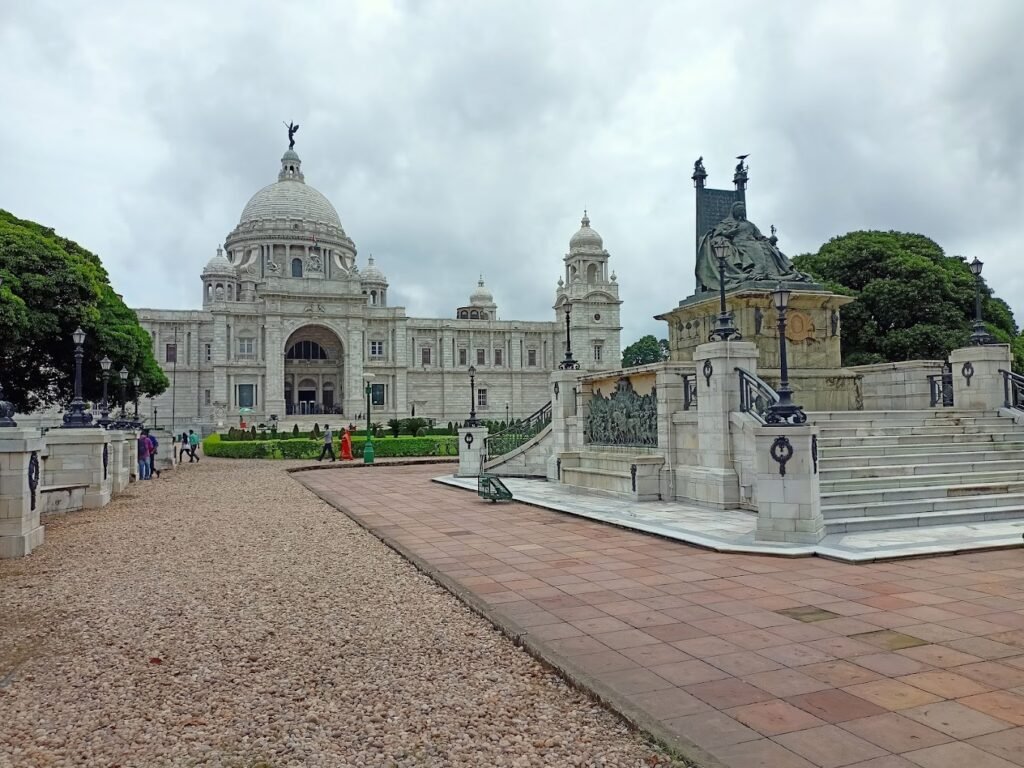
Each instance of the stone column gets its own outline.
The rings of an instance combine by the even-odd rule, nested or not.
[[[989,345],[963,347],[952,351],[949,356],[953,377],[954,407],[958,409],[995,411],[1004,406],[1005,398],[1003,379],[1000,370],[1011,370],[1011,352],[1008,344],[993,344]]]
[[[549,374],[549,391],[552,409],[551,433],[552,437],[552,448],[547,460],[547,480],[557,482],[561,482],[561,465],[563,461],[578,465],[578,453],[582,447],[582,418],[578,411],[575,391],[580,388],[580,371],[558,369]]]
[[[40,456],[44,443],[39,431],[35,429],[12,427],[0,429],[0,558],[13,558],[25,556],[43,543],[44,530],[39,521],[42,504],[40,496]],[[30,468],[34,463],[34,489],[30,488]]]
[[[126,437],[131,433],[111,430],[110,434],[111,438],[109,466],[113,475],[112,488],[112,494],[117,494],[130,484],[130,473],[125,460],[125,454],[128,449]]]
[[[287,417],[284,396],[284,354],[283,343],[279,321],[276,317],[266,325],[264,357],[265,357],[265,393],[264,398],[266,415],[277,414],[280,421]]]
[[[755,540],[782,542],[793,544],[816,544],[824,537],[824,521],[821,509],[819,484],[817,443],[818,427],[811,425],[797,426],[764,426],[755,429],[756,498],[758,513]]]
[[[459,445],[459,464],[457,476],[462,477],[478,477],[482,469],[482,459],[485,441],[489,431],[485,426],[479,427],[466,427],[458,429]]]
[[[105,506],[110,500],[113,481],[113,473],[111,449],[111,433],[98,428],[62,429],[58,428],[49,431],[46,437],[48,455],[43,475],[43,485],[85,485],[84,508],[94,508]]]
[[[677,470],[676,495],[718,508],[735,508],[740,502],[739,479],[734,460],[731,431],[731,414],[738,411],[740,406],[740,391],[739,378],[736,368],[742,368],[753,374],[757,371],[758,350],[754,343],[741,341],[715,341],[698,346],[694,351],[697,385],[697,427],[698,437],[697,466],[689,467],[680,466]]]

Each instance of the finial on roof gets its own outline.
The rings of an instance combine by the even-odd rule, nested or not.
[[[222,256],[223,252],[222,245],[218,245],[216,252],[218,256]]]
[[[587,209],[584,209],[583,216],[581,220],[581,225],[584,227],[590,227],[590,221],[588,216]]]
[[[478,285],[478,286],[483,287],[484,285],[484,280],[481,273],[479,276]]]

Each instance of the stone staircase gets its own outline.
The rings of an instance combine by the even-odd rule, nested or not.
[[[937,408],[929,411],[874,411],[809,413],[809,419],[819,427],[819,466],[822,509],[828,534],[871,530],[974,523],[1024,518],[1024,428],[1017,428],[1012,419],[989,412]]]

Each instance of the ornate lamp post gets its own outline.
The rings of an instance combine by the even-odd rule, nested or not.
[[[476,405],[475,376],[476,370],[475,366],[470,365],[468,372],[470,376],[470,416],[463,425],[467,427],[476,427],[481,425],[476,416]]]
[[[579,364],[573,357],[571,349],[570,324],[572,306],[570,302],[566,301],[564,305],[566,333],[566,346],[565,359],[559,364],[559,368],[563,370],[572,370],[579,369]]]
[[[108,385],[109,373],[112,363],[108,356],[104,356],[100,362],[102,372],[103,390],[103,394],[100,406],[101,417],[95,422],[102,428],[108,427],[111,422],[109,416],[110,410],[108,399]]]
[[[141,422],[139,416],[139,390],[141,382],[141,378],[137,375],[133,377],[134,391],[134,425],[137,427],[141,426]]]
[[[788,375],[788,364],[786,340],[786,315],[790,293],[780,282],[773,294],[773,298],[778,314],[780,373],[779,402],[768,407],[765,416],[766,422],[770,424],[801,424],[806,421],[806,417],[801,407],[792,401],[792,391],[789,386]]]
[[[367,423],[366,432],[366,441],[364,447],[364,464],[371,464],[374,462],[375,452],[372,440],[371,423],[371,405],[372,381],[376,376],[372,373],[364,373],[363,378],[365,382],[366,406]]]
[[[510,422],[509,415],[509,402],[506,401],[505,406],[506,414],[506,418],[505,422],[508,426]]]
[[[709,335],[709,341],[720,341],[739,340],[743,338],[734,326],[732,313],[728,312],[726,304],[725,271],[725,260],[728,254],[728,242],[720,238],[711,243],[718,263],[720,303],[720,310],[716,326]]]
[[[67,412],[63,416],[63,428],[80,428],[93,426],[93,415],[86,410],[82,396],[81,373],[84,350],[83,346],[86,336],[85,332],[79,327],[73,332],[73,338],[75,345],[75,350],[74,354],[76,367],[75,372],[74,397]]]
[[[993,339],[986,329],[982,318],[981,281],[980,277],[982,272],[983,264],[976,256],[969,265],[970,270],[975,278],[975,317],[972,328],[972,332],[969,338],[969,345],[984,345],[992,343]]]

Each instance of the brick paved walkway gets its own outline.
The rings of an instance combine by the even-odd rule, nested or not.
[[[469,493],[430,482],[438,466],[305,473],[293,476],[433,572],[500,623],[521,635],[525,643],[659,736],[680,739],[704,765],[722,764],[735,768],[1011,768],[1024,763],[1024,551],[1014,550],[854,566],[823,560],[721,554],[524,505],[487,503]]]

